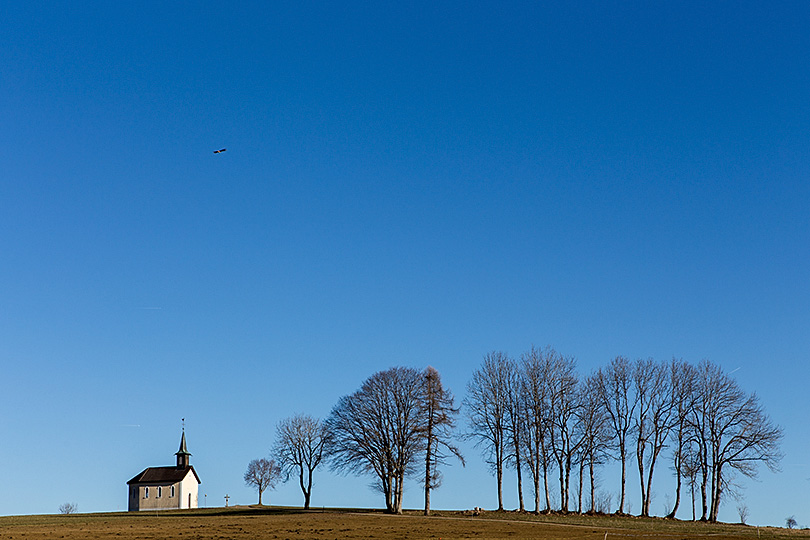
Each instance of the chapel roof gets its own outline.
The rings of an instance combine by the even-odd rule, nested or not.
[[[142,484],[147,483],[151,484],[164,483],[174,483],[182,481],[190,471],[193,474],[198,483],[202,483],[193,467],[193,466],[183,468],[173,467],[149,467],[127,482],[127,484]]]

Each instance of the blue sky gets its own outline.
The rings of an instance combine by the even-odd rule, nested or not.
[[[734,372],[743,388],[757,392],[773,420],[785,429],[783,472],[745,482],[751,523],[782,525],[789,515],[810,526],[806,379],[810,344],[810,104],[810,6],[802,2],[718,4],[693,2],[425,3],[217,3],[1,2],[0,32],[0,462],[0,514],[50,513],[69,500],[85,512],[123,509],[126,481],[147,466],[173,463],[182,417],[208,505],[252,503],[256,495],[241,480],[248,460],[268,454],[277,421],[298,411],[324,418],[340,396],[353,392],[373,372],[396,365],[437,367],[460,404],[469,376],[489,350],[498,349],[517,356],[535,343],[576,357],[582,375],[618,356],[711,360]],[[465,446],[469,465],[450,467],[432,505],[446,508],[495,507],[494,482],[475,449]],[[367,479],[320,472],[312,505],[381,506]],[[667,470],[659,469],[652,512],[660,514],[671,491]],[[300,504],[298,489],[291,483],[268,495],[273,504]],[[406,492],[405,507],[421,504],[416,480]],[[728,500],[719,517],[736,522],[736,501]],[[603,472],[605,490],[618,492],[611,467]],[[509,477],[506,505],[517,505]]]

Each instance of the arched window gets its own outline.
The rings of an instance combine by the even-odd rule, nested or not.
[[[149,486],[145,487],[144,496],[144,498],[149,498]]]
[[[157,489],[157,498],[160,498],[162,495],[162,488],[160,485]]]
[[[170,488],[170,497],[174,497],[175,495],[175,487],[173,484]]]

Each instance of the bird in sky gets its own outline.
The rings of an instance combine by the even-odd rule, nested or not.
[[[221,148],[223,149],[215,150],[214,149],[213,153],[218,154],[226,151],[227,149],[225,148]]]

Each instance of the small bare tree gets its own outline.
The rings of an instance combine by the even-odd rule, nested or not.
[[[597,496],[596,501],[596,513],[607,514],[611,512],[612,499],[613,497],[611,493],[604,491],[600,491]]]
[[[76,503],[67,502],[60,505],[59,510],[60,514],[67,515],[77,513],[78,507]]]
[[[285,483],[293,473],[297,476],[304,498],[304,509],[309,509],[310,505],[313,482],[313,473],[322,461],[327,436],[322,423],[311,416],[299,414],[282,420],[277,426],[277,440],[272,453],[277,459],[282,472],[286,475]]]
[[[262,458],[252,460],[249,464],[244,476],[245,485],[256,488],[258,492],[258,504],[262,506],[262,494],[266,489],[275,487],[281,476],[281,470],[274,460]]]
[[[744,503],[737,504],[737,509],[741,524],[745,525],[749,514],[749,510],[748,506]]]
[[[786,518],[786,525],[788,529],[793,529],[797,526],[797,522],[794,516],[789,516],[791,517]]]

